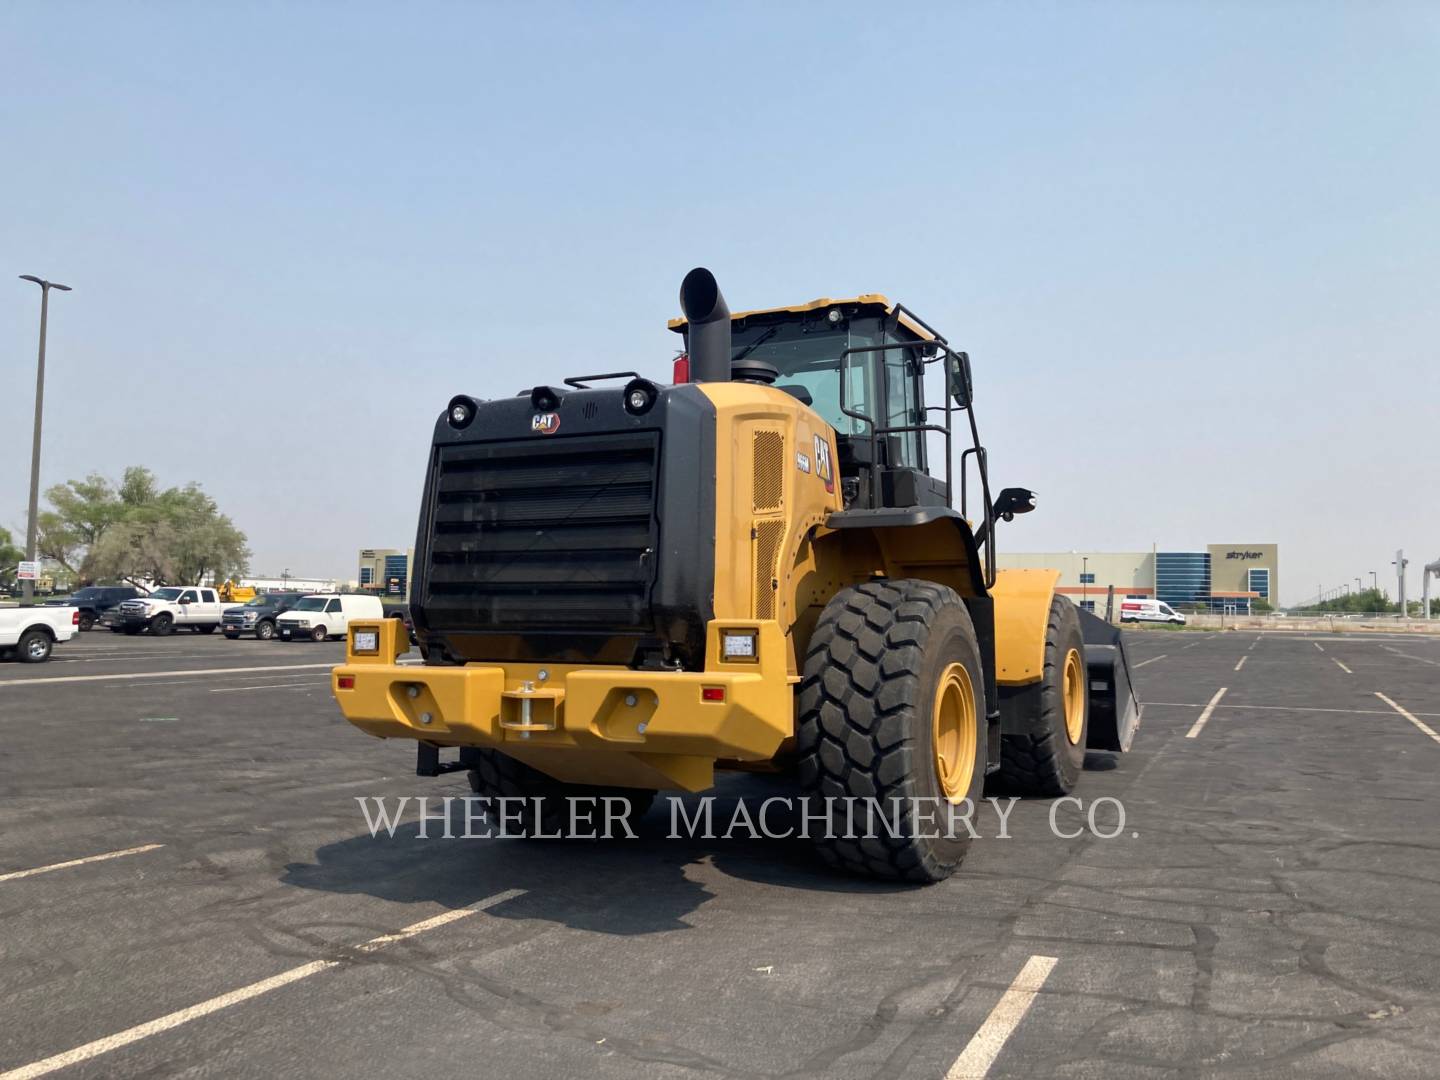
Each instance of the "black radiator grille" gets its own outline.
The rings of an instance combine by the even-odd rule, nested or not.
[[[518,442],[441,446],[438,453],[425,599],[427,621],[435,630],[508,633],[578,631],[645,632],[654,628],[648,602],[657,545],[655,514],[658,433],[632,433],[551,439],[542,436]]]

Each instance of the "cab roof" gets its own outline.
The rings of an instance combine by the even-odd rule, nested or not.
[[[863,294],[855,297],[845,298],[818,298],[803,304],[751,310],[733,313],[731,317],[732,322],[750,317],[777,314],[803,314],[823,308],[856,306],[877,309],[877,313],[888,315],[898,312],[899,323],[923,340],[936,340],[938,335],[925,326],[901,305],[891,302],[884,294]],[[669,319],[667,323],[668,328],[676,332],[683,332],[689,321],[683,317]]]

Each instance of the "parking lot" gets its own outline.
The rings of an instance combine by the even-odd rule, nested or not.
[[[825,871],[803,840],[669,839],[669,808],[660,800],[633,841],[420,840],[415,822],[372,840],[356,796],[468,795],[463,775],[416,779],[413,744],[375,742],[345,724],[331,700],[326,669],[341,656],[339,644],[237,641],[183,634],[155,640],[94,632],[58,649],[48,665],[0,664],[0,913],[0,1077],[275,1076],[915,1077],[1436,1076],[1440,1067],[1440,639],[1415,636],[1149,632],[1132,635],[1137,691],[1147,706],[1133,754],[1093,757],[1078,794],[1101,803],[1094,836],[1077,806],[1047,801],[1017,803],[1002,839],[992,818],[955,879],[923,889],[864,882]],[[737,776],[721,786],[726,797],[785,791],[777,780]]]

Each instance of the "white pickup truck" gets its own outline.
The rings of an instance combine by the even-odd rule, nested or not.
[[[187,627],[197,632],[211,634],[220,626],[224,611],[243,605],[221,602],[215,589],[206,587],[167,587],[156,588],[144,597],[125,601],[119,607],[111,628],[132,635],[138,634],[147,629],[155,636],[167,636],[178,627]]]
[[[78,607],[36,606],[32,607],[0,608],[0,656],[16,656],[21,662],[32,663],[43,662],[49,658],[55,643],[69,641],[78,634],[81,617]]]

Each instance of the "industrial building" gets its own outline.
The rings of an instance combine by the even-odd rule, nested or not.
[[[409,569],[413,559],[413,548],[407,549],[360,549],[358,559],[357,585],[362,591],[371,592],[389,598],[409,600]]]
[[[1053,568],[1061,572],[1058,590],[1089,610],[1102,611],[1111,586],[1117,598],[1128,596],[1154,597],[1181,611],[1206,610],[1242,615],[1278,605],[1278,545],[1257,543],[1207,545],[1204,549],[1130,552],[1096,552],[998,553],[997,562],[1003,568]]]

